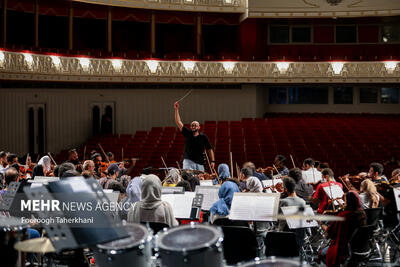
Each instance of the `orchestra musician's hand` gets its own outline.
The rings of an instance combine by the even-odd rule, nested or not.
[[[174,108],[175,110],[179,110],[179,105],[180,107],[179,102],[175,102],[174,104]]]
[[[211,162],[210,164],[212,169],[215,171],[215,162]]]
[[[31,159],[32,158],[28,155],[26,159],[26,166],[30,167],[32,163]]]
[[[364,178],[368,176],[369,175],[365,172],[361,172],[360,174],[359,172],[359,176],[362,178]]]
[[[349,182],[350,182],[349,178],[350,174],[346,174],[346,175],[342,177],[344,181]]]

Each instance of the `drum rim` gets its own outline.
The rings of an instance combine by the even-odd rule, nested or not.
[[[0,215],[0,221],[4,220],[2,221],[6,222],[9,221],[8,224],[4,225],[0,225],[0,231],[5,232],[20,231],[28,228],[29,226],[29,224],[28,223],[24,223],[16,217],[12,216],[6,216]],[[10,222],[11,220],[11,224]]]
[[[179,252],[198,251],[205,250],[209,248],[214,246],[218,246],[217,244],[222,242],[223,236],[223,235],[218,229],[218,228],[210,225],[194,224],[189,224],[191,225],[186,225],[168,229],[167,231],[158,234],[158,237],[156,241],[156,248],[163,251],[174,252]],[[183,248],[178,249],[165,246],[162,242],[165,237],[174,232],[179,231],[183,229],[187,229],[188,228],[201,228],[205,229],[210,230],[215,233],[215,237],[204,244],[203,245],[194,247],[189,249],[187,248]]]
[[[129,247],[119,248],[114,248],[110,246],[105,245],[116,241],[130,238],[131,236],[119,239],[96,245],[98,251],[103,253],[104,251],[108,254],[120,254],[121,252],[126,251],[134,250],[138,248],[140,249],[140,246],[147,243],[150,236],[150,233],[146,227],[140,224],[134,223],[129,223],[124,226],[133,226],[141,228],[145,234],[142,239],[132,243],[130,243]],[[113,253],[109,252],[114,251]]]
[[[251,261],[247,261],[239,263],[238,266],[238,267],[242,267],[251,266],[251,264],[255,264],[256,265],[266,263],[292,263],[296,265],[297,266],[301,266],[298,261],[295,260],[278,257],[271,257],[262,259],[257,258]]]

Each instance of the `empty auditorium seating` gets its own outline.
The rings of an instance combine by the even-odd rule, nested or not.
[[[274,113],[268,115],[268,118],[245,118],[240,121],[206,121],[202,127],[203,131],[209,138],[210,142],[215,149],[216,163],[229,163],[230,152],[232,152],[233,162],[239,165],[246,161],[253,161],[258,167],[270,166],[276,154],[283,154],[289,159],[289,155],[293,156],[296,166],[301,167],[302,162],[306,157],[311,157],[322,162],[328,162],[338,176],[348,173],[355,173],[360,169],[366,170],[369,163],[376,161],[381,163],[397,153],[400,146],[400,124],[399,115],[345,114],[325,114],[307,113],[285,114]],[[117,161],[121,160],[123,147],[124,158],[133,157],[140,158],[135,168],[138,174],[144,166],[163,167],[161,156],[169,166],[177,167],[177,161],[181,165],[185,140],[176,127],[154,127],[149,131],[138,131],[134,134],[128,134],[112,135],[104,137],[95,137],[87,141],[79,150],[81,158],[86,145],[86,159],[92,149],[100,151],[97,143],[101,143],[105,151],[112,151],[115,155]],[[57,160],[62,162],[66,157],[66,151],[58,155]],[[292,168],[292,163],[288,159],[287,166]]]

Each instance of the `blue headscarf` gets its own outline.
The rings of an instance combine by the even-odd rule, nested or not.
[[[229,215],[229,211],[231,207],[234,192],[240,192],[240,191],[236,183],[229,181],[228,181],[224,183],[223,184],[219,190],[218,195],[220,199],[216,202],[214,203],[210,209],[210,213],[224,216]]]
[[[228,165],[224,163],[223,163],[218,166],[218,175],[220,179],[224,180],[228,178],[230,178],[230,174]]]

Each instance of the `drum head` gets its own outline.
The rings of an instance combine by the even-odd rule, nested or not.
[[[221,236],[221,233],[215,228],[211,226],[201,225],[187,225],[168,230],[167,232],[161,233],[157,241],[157,246],[162,249],[170,251],[187,251],[196,250],[202,248],[208,247],[216,243]]]
[[[135,247],[139,245],[141,243],[145,242],[149,234],[149,233],[146,227],[142,225],[138,224],[127,224],[125,227],[127,231],[130,236],[125,238],[98,245],[98,248],[108,250],[114,249],[112,250],[125,249]]]
[[[239,265],[239,266],[244,267],[297,267],[301,266],[299,262],[297,261],[293,261],[293,260],[274,258],[276,259],[271,259],[257,260],[245,263],[243,265]]]
[[[23,223],[21,219],[20,218],[12,217],[0,216],[0,229],[3,231],[17,231],[28,227],[28,225],[27,223]]]

